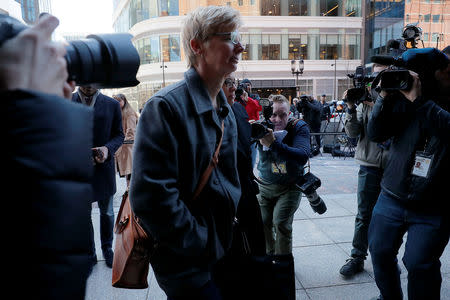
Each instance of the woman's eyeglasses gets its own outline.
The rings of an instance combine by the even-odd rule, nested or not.
[[[240,33],[238,31],[234,31],[232,32],[225,32],[215,33],[212,35],[217,36],[229,36],[230,40],[234,45],[238,45],[238,44],[242,45],[240,46],[245,49],[246,45],[241,39]]]
[[[225,84],[227,88],[231,88],[232,86],[236,86],[236,84],[234,80],[229,78],[225,80],[224,83]]]

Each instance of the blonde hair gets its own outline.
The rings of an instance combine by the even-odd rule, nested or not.
[[[214,33],[219,31],[223,27],[231,27],[235,30],[240,28],[242,24],[239,11],[236,10],[228,6],[208,6],[206,7],[199,7],[188,14],[184,20],[181,34],[182,42],[187,61],[188,67],[194,66],[196,62],[196,56],[190,45],[190,40],[195,39],[204,42]]]
[[[289,108],[289,104],[290,104],[288,99],[284,96],[280,94],[274,94],[276,95],[271,95],[270,100],[274,102],[275,104],[275,102],[280,103],[286,103],[288,106]]]

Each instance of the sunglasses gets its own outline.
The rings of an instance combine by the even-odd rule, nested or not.
[[[217,36],[229,36],[231,42],[235,45],[236,45],[240,44],[242,48],[244,48],[245,50],[246,45],[241,39],[240,33],[238,31],[234,31],[232,32],[227,32],[215,33],[212,35]]]

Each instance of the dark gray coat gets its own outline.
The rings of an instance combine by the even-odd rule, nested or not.
[[[148,101],[141,114],[136,134],[132,177],[130,189],[130,199],[132,207],[147,232],[156,239],[159,245],[153,255],[151,263],[160,286],[170,296],[181,296],[191,289],[203,286],[210,278],[210,269],[213,263],[222,257],[231,244],[232,234],[232,224],[241,192],[236,166],[237,133],[235,118],[222,91],[217,97],[220,104],[220,112],[216,113],[200,77],[195,69],[191,68],[184,74],[184,80],[161,90]],[[210,162],[221,134],[221,118],[225,125],[223,141],[220,151],[218,166],[214,169],[206,185],[198,199],[192,201],[193,194],[202,174]]]

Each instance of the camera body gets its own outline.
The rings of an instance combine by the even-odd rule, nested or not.
[[[140,63],[139,54],[131,42],[132,35],[127,33],[117,33],[115,34],[106,34],[90,35],[85,39],[70,41],[66,48],[67,52],[65,58],[67,63],[68,79],[76,81],[77,85],[93,85],[99,88],[115,88],[135,86],[139,83],[136,76]],[[0,13],[0,46],[7,40],[12,38],[29,27],[14,18]]]
[[[266,98],[262,98],[259,102],[263,109],[263,120],[258,121],[251,123],[251,138],[256,140],[260,139],[266,135],[268,131],[268,127],[269,128],[273,130],[274,128],[274,124],[269,120],[273,113],[273,109],[272,104],[273,104],[270,100]]]
[[[392,91],[401,90],[408,90],[412,87],[414,79],[410,74],[409,70],[418,73],[421,82],[422,94],[426,96],[432,96],[438,91],[437,82],[434,76],[436,70],[447,68],[449,61],[446,55],[436,48],[416,48],[405,51],[400,57],[395,57],[379,55],[372,56],[371,60],[372,62],[391,66],[379,73],[373,84],[378,92],[382,90]],[[379,86],[376,85],[380,82]]]
[[[366,87],[366,85],[374,80],[375,78],[374,76],[366,74],[366,69],[362,66],[358,66],[355,70],[355,74],[346,74],[349,78],[353,79],[353,83],[354,87],[347,90],[347,95],[345,99],[342,100],[345,102],[351,102],[356,104],[354,105],[358,105],[364,101],[372,101],[371,96]]]

